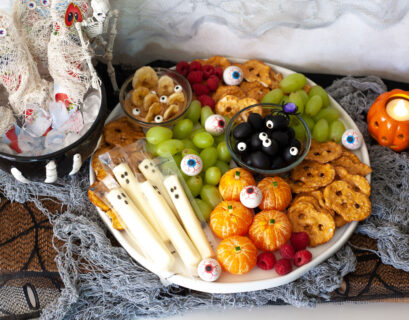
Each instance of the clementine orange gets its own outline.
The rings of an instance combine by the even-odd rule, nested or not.
[[[257,187],[261,190],[263,197],[262,201],[259,206],[261,210],[275,210],[282,211],[286,209],[289,205],[292,199],[292,195],[291,190],[289,186],[282,178],[278,177],[266,177],[258,183]]]
[[[233,200],[240,201],[240,193],[243,188],[247,186],[256,184],[252,174],[245,170],[241,168],[233,168],[225,173],[221,178],[219,184],[219,191],[224,200]]]

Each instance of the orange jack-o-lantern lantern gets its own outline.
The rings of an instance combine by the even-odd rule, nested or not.
[[[381,145],[386,146],[395,151],[401,151],[409,148],[409,92],[397,89],[381,94],[374,102],[369,111],[367,116],[368,130],[372,137]]]

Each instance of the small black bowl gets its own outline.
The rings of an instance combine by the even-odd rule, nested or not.
[[[0,151],[0,169],[13,174],[16,179],[22,182],[37,181],[41,181],[49,183],[56,182],[57,176],[60,178],[77,171],[77,165],[74,169],[74,155],[78,166],[79,161],[82,163],[92,154],[96,147],[102,132],[107,114],[106,93],[103,84],[100,91],[101,99],[101,106],[99,112],[95,121],[85,135],[70,145],[62,149],[52,153],[35,157],[12,155]],[[55,169],[49,168],[47,173],[46,165]]]

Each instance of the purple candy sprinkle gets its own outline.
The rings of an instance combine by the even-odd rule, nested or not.
[[[283,107],[283,109],[285,113],[293,113],[297,110],[297,106],[294,103],[290,102],[288,103],[286,103]]]

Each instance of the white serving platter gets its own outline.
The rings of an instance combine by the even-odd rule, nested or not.
[[[181,260],[177,258],[176,263],[180,268],[173,273],[161,271],[149,260],[143,256],[137,244],[126,232],[117,230],[112,227],[111,220],[102,210],[98,209],[98,213],[110,231],[125,250],[129,253],[132,258],[147,269],[159,276],[164,284],[176,284],[188,288],[199,291],[211,293],[228,293],[245,292],[266,289],[286,284],[297,279],[310,270],[333,255],[345,244],[352,234],[357,226],[358,222],[352,222],[337,229],[332,239],[326,243],[313,248],[309,248],[312,254],[312,260],[307,264],[295,269],[287,275],[280,276],[273,270],[265,271],[255,266],[249,273],[242,275],[234,275],[224,271],[219,279],[215,282],[206,282],[197,277],[193,277],[185,273]],[[344,123],[346,128],[351,128],[359,131],[358,127],[342,107],[330,96],[330,106],[336,108],[340,113],[340,118]],[[365,164],[370,165],[369,157],[367,148],[365,142],[360,149],[354,152]],[[108,117],[106,123],[124,115],[120,105],[118,104]],[[277,65],[269,64],[274,70],[281,73],[285,76],[295,72]],[[95,179],[95,175],[90,165],[90,184],[94,183]],[[228,60],[240,63],[247,60],[233,58]],[[315,85],[317,84],[308,79],[308,85]],[[370,182],[370,175],[366,177]]]

